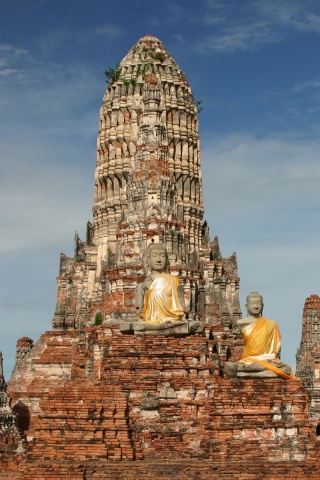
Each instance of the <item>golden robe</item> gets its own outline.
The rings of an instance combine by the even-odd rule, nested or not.
[[[143,310],[145,323],[157,324],[174,321],[179,321],[182,317],[184,313],[178,297],[178,289],[179,281],[178,277],[166,273],[162,273],[155,278],[144,296],[144,306]]]
[[[288,379],[297,379],[292,375],[288,375],[281,370],[277,365],[283,365],[278,357],[281,347],[281,335],[277,324],[275,321],[267,319],[263,317],[259,317],[256,321],[243,328],[242,333],[244,341],[244,348],[241,359],[238,363],[258,363],[282,377]]]

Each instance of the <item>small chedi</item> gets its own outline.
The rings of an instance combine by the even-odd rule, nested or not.
[[[262,315],[264,305],[262,295],[256,291],[252,291],[246,298],[246,307],[248,315],[246,318],[240,319],[236,322],[240,327],[244,342],[244,348],[241,358],[236,365],[228,362],[225,366],[225,371],[231,376],[236,376],[245,378],[266,377],[270,378],[279,376],[285,379],[295,380],[291,366],[280,361],[281,343],[281,336],[279,328],[277,324],[274,320],[266,319]]]
[[[6,391],[6,385],[5,380],[3,374],[3,361],[2,354],[0,351],[0,455],[7,452],[13,451],[17,442],[20,438],[19,432],[15,425],[15,415],[10,406],[10,399]]]
[[[211,242],[203,206],[197,105],[187,78],[159,39],[147,34],[132,47],[116,69],[107,71],[108,83],[101,107],[94,184],[93,222],[88,222],[84,242],[76,233],[74,257],[61,254],[56,307],[51,330],[44,332],[35,344],[27,337],[18,340],[16,366],[6,389],[23,444],[19,449],[17,437],[15,454],[3,453],[0,458],[0,473],[19,480],[50,479],[100,480],[199,479],[204,480],[289,478],[314,480],[319,478],[317,427],[320,417],[311,417],[305,380],[310,378],[308,362],[319,360],[319,354],[307,358],[309,337],[309,311],[299,357],[303,385],[278,358],[280,336],[275,322],[262,318],[262,298],[254,294],[247,299],[248,317],[242,320],[239,299],[239,280],[236,256],[222,257],[217,236]]]
[[[303,311],[302,332],[301,341],[296,356],[297,362],[296,373],[297,377],[301,380],[305,388],[309,395],[309,418],[311,418],[316,426],[318,435],[320,437],[320,299],[319,295],[314,294],[306,299]]]

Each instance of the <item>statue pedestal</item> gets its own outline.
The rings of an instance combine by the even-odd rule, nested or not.
[[[277,379],[282,378],[275,373],[267,369],[258,363],[250,363],[246,364],[231,362],[226,362],[224,368],[225,373],[231,378],[248,379],[259,379],[264,378],[273,379]],[[289,375],[292,375],[292,371],[290,366],[285,364],[276,365],[284,372]]]
[[[203,324],[199,321],[180,321],[168,322],[160,324],[151,324],[140,321],[135,322],[123,322],[120,326],[120,331],[124,334],[147,335],[154,335],[177,336],[185,336],[202,333],[203,331]]]

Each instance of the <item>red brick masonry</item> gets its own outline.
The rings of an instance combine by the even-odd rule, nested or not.
[[[29,410],[27,455],[2,455],[3,472],[16,471],[14,478],[33,479],[58,478],[158,479],[271,478],[319,478],[318,452],[319,448],[314,427],[307,419],[308,398],[299,382],[281,380],[232,380],[222,377],[213,352],[214,340],[207,327],[207,336],[198,335],[182,338],[159,336],[134,336],[121,334],[117,325],[102,325],[79,333],[72,331],[51,331],[43,335],[28,358],[9,382],[8,391],[13,403]]]

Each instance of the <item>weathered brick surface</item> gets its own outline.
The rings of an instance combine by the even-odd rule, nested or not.
[[[91,460],[86,462],[54,461],[39,461],[31,463],[26,459],[21,457],[15,460],[7,457],[3,463],[5,470],[0,473],[0,480],[10,478],[29,480],[57,480],[61,479],[76,480],[135,480],[139,479],[146,480],[154,479],[159,480],[177,479],[182,480],[217,480],[221,479],[236,480],[315,480],[319,478],[319,471],[316,465],[293,462],[286,464],[279,462],[269,463],[257,461],[253,462],[229,462],[217,464],[206,460],[173,460],[169,462],[165,460],[128,462],[109,462],[105,460]]]
[[[10,399],[6,392],[6,383],[4,379],[3,372],[3,363],[2,354],[0,351],[0,453],[8,453],[13,451],[17,442],[19,437],[19,433],[15,425],[15,421],[14,414],[10,406]]]
[[[308,398],[299,382],[281,380],[231,380],[222,376],[212,350],[215,339],[197,335],[184,338],[122,335],[117,325],[104,325],[94,328],[88,328],[79,335],[74,332],[46,332],[35,347],[37,354],[29,358],[23,370],[9,382],[8,391],[14,403],[22,399],[30,409],[30,425],[26,434],[29,439],[26,456],[20,460],[19,469],[25,476],[19,478],[153,478],[258,478],[293,478],[317,478],[318,446],[314,429],[307,419]],[[63,362],[65,373],[50,382],[50,371],[55,369],[59,360]],[[15,468],[14,458],[6,457],[3,461],[8,471]],[[235,466],[245,461],[247,477]],[[101,462],[105,463],[108,474],[104,473]],[[41,476],[30,476],[36,472]],[[21,383],[21,375],[26,383]]]
[[[306,299],[303,311],[302,328],[301,342],[297,354],[297,364],[296,373],[309,395],[309,417],[313,422],[316,429],[317,425],[320,430],[320,299],[318,295],[314,294]]]

